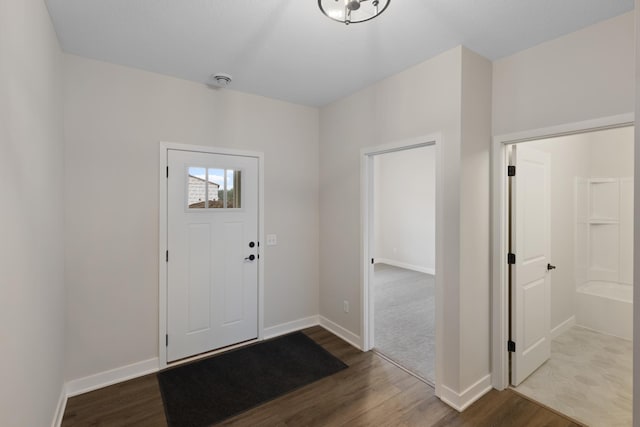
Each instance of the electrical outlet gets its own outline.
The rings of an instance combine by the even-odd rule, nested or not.
[[[343,309],[345,313],[349,313],[349,302],[346,300],[344,300],[343,303]]]
[[[270,234],[266,236],[267,246],[272,246],[277,245],[277,235],[273,234]]]

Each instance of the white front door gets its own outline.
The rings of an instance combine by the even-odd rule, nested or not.
[[[515,256],[515,264],[511,266],[511,339],[516,345],[511,357],[511,383],[517,386],[547,360],[550,356],[550,275],[547,269],[550,252],[550,159],[549,154],[519,145],[512,147],[512,165],[516,165],[516,174],[511,180],[511,251]]]
[[[172,361],[256,338],[258,331],[258,158],[177,150],[168,150],[168,178],[167,211],[168,215],[167,312],[167,361]]]

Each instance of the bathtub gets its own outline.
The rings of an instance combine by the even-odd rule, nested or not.
[[[577,288],[576,324],[602,333],[630,340],[632,339],[633,317],[633,289],[631,285],[600,281],[590,281]]]

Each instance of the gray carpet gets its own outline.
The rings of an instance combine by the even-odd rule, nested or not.
[[[376,264],[374,270],[374,295],[375,299],[374,332],[374,348],[388,358],[433,384],[435,376],[435,299],[434,276],[383,264]]]

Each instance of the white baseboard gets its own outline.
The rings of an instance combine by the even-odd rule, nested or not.
[[[158,357],[146,360],[74,380],[69,381],[63,386],[54,418],[51,427],[60,427],[68,398],[92,391],[158,371]],[[360,350],[360,337],[324,317],[315,315],[264,329],[264,338],[267,339],[310,327],[320,325]]]
[[[153,358],[128,365],[82,378],[72,380],[66,383],[67,397],[71,397],[111,385],[158,371],[158,358]]]
[[[264,339],[268,339],[283,335],[310,327],[314,326],[319,325],[319,320],[317,315],[316,315],[288,322],[270,327],[264,329]]]
[[[492,389],[491,380],[491,375],[487,375],[460,393],[456,392],[444,385],[441,386],[440,395],[441,400],[453,408],[460,412],[464,411],[468,407],[485,394]]]
[[[380,263],[389,265],[410,270],[424,273],[432,275],[435,275],[435,268],[431,268],[413,265],[406,263],[401,262],[383,258],[376,258],[375,261],[376,264]]]
[[[319,316],[319,322],[320,326],[321,326],[350,344],[356,348],[362,350],[361,338],[357,335],[337,324],[328,319],[323,316]]]
[[[59,427],[61,426],[67,401],[67,393],[66,386],[64,383],[61,388],[61,391],[56,409],[52,423],[52,427]]]
[[[567,331],[572,327],[576,325],[576,318],[575,316],[571,316],[571,317],[567,319],[552,329],[550,333],[551,337],[552,340],[556,338],[562,334]]]
[[[146,360],[92,375],[82,378],[72,380],[66,383],[64,399],[65,405],[67,398],[102,388],[111,385],[158,371],[158,357]],[[299,330],[319,324],[318,316],[312,316],[305,318],[296,320],[264,329],[264,338],[267,339]],[[64,413],[64,407],[60,412]]]

